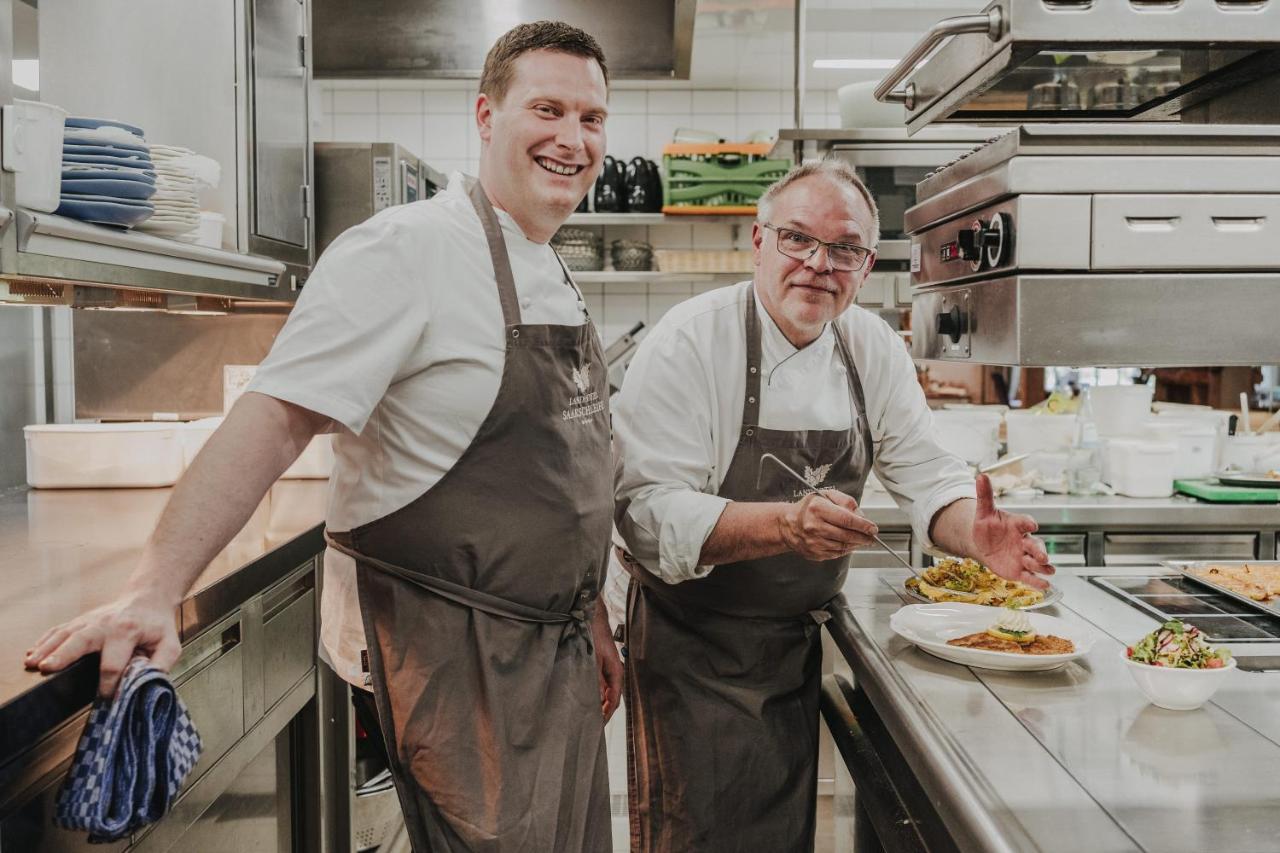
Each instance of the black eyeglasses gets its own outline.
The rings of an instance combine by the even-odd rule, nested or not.
[[[864,266],[874,250],[850,243],[838,242],[826,242],[794,229],[778,227],[768,223],[760,222],[761,226],[776,232],[778,251],[785,256],[804,261],[814,256],[819,248],[826,247],[829,262],[835,271],[846,272],[860,271]]]

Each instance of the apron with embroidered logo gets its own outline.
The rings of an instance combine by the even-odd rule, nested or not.
[[[828,617],[823,607],[840,593],[848,568],[848,557],[815,563],[791,553],[717,566],[704,577],[672,585],[655,577],[627,554],[624,561],[631,575],[626,622],[628,761],[632,851],[665,853],[757,850],[778,853],[811,851],[814,845],[821,662],[820,624]],[[796,501],[807,493],[803,486],[773,462],[760,463],[763,453],[775,454],[817,489],[835,489],[859,499],[872,464],[873,449],[862,386],[845,339],[832,327],[857,419],[850,430],[777,430],[760,428],[761,327],[753,291],[748,290],[745,310],[747,353],[746,391],[740,439],[718,494],[735,501]]]
[[[524,325],[499,221],[478,182],[468,192],[486,232],[502,307],[507,350],[497,399],[469,447],[439,482],[406,506],[373,522],[330,537],[333,546],[354,558],[378,713],[411,841],[417,853],[449,851],[608,851],[612,846],[600,688],[590,626],[609,545],[612,508],[612,464],[604,358],[593,326]]]

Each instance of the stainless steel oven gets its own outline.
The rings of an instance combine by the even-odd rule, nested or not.
[[[1249,322],[1255,317],[1276,317],[1280,307],[1280,132],[1269,126],[1115,124],[1109,125],[1050,124],[1021,126],[940,169],[918,185],[918,202],[906,215],[916,316],[913,354],[919,358],[1017,365],[1249,365],[1280,360],[1280,341],[1270,323]]]
[[[342,232],[390,206],[409,203],[433,194],[438,178],[434,180],[416,155],[396,143],[331,142],[316,144],[314,148],[316,179],[316,238],[318,253],[322,251]]]

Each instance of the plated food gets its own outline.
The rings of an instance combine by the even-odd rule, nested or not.
[[[1089,653],[1096,639],[1095,632],[1086,625],[1041,613],[1018,611],[995,614],[990,607],[964,603],[907,604],[890,618],[890,626],[895,633],[931,655],[950,661],[978,668],[1012,671],[1038,671],[1055,669]],[[987,632],[994,628],[1000,637]],[[1027,622],[1015,621],[1012,617],[1020,617]],[[976,640],[973,635],[981,635],[986,639]],[[1001,645],[1010,642],[1016,649]]]
[[[1135,663],[1153,666],[1189,669],[1215,669],[1223,667],[1231,660],[1231,653],[1224,649],[1214,649],[1206,644],[1199,629],[1175,619],[1166,622],[1126,650],[1126,657]]]
[[[1195,710],[1209,700],[1237,665],[1229,651],[1208,646],[1197,628],[1177,620],[1170,620],[1123,651],[1124,662],[1135,682],[1148,700],[1159,707],[1171,710]]]
[[[1191,575],[1258,602],[1268,602],[1280,597],[1280,565],[1240,563],[1240,564],[1196,566],[1187,570]]]
[[[1046,602],[1045,593],[1024,584],[999,577],[981,564],[971,559],[945,558],[934,566],[922,572],[923,580],[914,576],[906,580],[906,588],[920,599],[936,602],[954,602],[994,606],[1031,607]]]
[[[1074,644],[1069,640],[1057,636],[1038,634],[1025,613],[1015,610],[1008,610],[1000,615],[987,630],[948,640],[948,645],[959,647],[1016,654],[1041,655],[1071,654],[1074,650]]]

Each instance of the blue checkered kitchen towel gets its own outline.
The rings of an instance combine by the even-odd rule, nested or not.
[[[128,665],[114,700],[95,699],[67,777],[58,795],[55,822],[64,828],[89,832],[90,843],[113,842],[165,815],[201,752],[201,741],[186,708],[165,673],[151,666],[146,658],[136,657]]]

